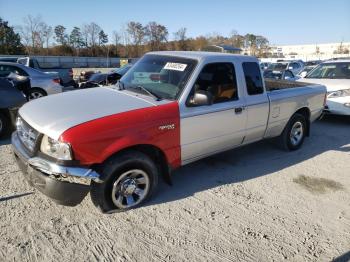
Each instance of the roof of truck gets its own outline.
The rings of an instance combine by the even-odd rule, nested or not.
[[[250,58],[252,58],[257,59],[254,57],[243,55],[234,54],[226,53],[213,52],[195,51],[157,51],[155,52],[151,52],[147,54],[151,54],[158,55],[173,56],[187,58],[193,58],[191,59],[201,60],[206,58],[210,58],[217,57],[215,58],[223,57],[230,58],[234,57],[246,60]]]

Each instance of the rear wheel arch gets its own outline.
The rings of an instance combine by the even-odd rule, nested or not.
[[[303,107],[299,109],[292,115],[294,116],[295,114],[299,114],[303,116],[304,116],[304,117],[306,121],[306,136],[309,136],[310,134],[310,119],[311,113],[309,108],[307,107]]]
[[[297,111],[291,117],[285,127],[282,133],[276,140],[281,147],[283,149],[284,149],[288,151],[293,151],[299,149],[302,145],[304,141],[305,136],[307,136],[308,129],[308,125],[307,123],[309,122],[304,114]],[[300,111],[305,113],[307,111]]]

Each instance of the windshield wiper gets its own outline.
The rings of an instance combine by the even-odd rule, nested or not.
[[[136,88],[142,90],[147,93],[147,94],[151,96],[157,101],[163,100],[161,99],[163,98],[153,92],[149,90],[143,86],[142,85],[138,85],[133,88]]]

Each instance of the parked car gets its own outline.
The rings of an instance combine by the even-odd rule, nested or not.
[[[31,100],[48,95],[52,94],[61,93],[63,88],[60,84],[60,80],[57,76],[41,72],[37,70],[17,63],[5,62],[0,62],[0,77],[7,77],[11,72],[17,74],[21,76],[25,76],[30,78],[31,88],[28,94],[28,99]]]
[[[79,87],[82,88],[88,88],[102,86],[112,85],[116,84],[119,79],[129,70],[131,66],[127,65],[123,67],[112,71],[108,73],[98,73],[92,74],[86,82],[80,83]]]
[[[100,71],[90,70],[85,70],[87,71],[83,71],[80,73],[79,80],[78,79],[79,83],[82,83],[88,81],[92,75],[97,73],[101,73]]]
[[[292,71],[288,70],[275,71],[271,70],[265,70],[263,74],[264,78],[266,79],[270,79],[283,80],[294,81],[300,78],[300,77],[294,75]]]
[[[298,76],[302,77],[300,78],[304,77],[312,70],[317,66],[314,65],[312,66],[305,66],[298,74]]]
[[[110,72],[114,72],[117,73],[122,76],[127,73],[129,69],[134,65],[132,64],[127,64],[119,68],[113,70]]]
[[[282,147],[288,150],[298,150],[302,145],[305,137],[309,135],[310,124],[321,115],[324,105],[326,90],[325,86],[283,81],[263,81],[258,61],[255,57],[218,53],[196,52],[152,52],[142,57],[122,78],[113,88],[105,87],[74,91],[36,100],[25,105],[20,109],[17,130],[12,136],[13,149],[19,166],[23,171],[24,177],[30,181],[34,187],[60,204],[77,205],[90,192],[93,203],[103,211],[126,210],[138,206],[151,197],[156,189],[159,176],[164,175],[168,180],[171,171],[184,165],[217,153],[268,138],[278,137]]]
[[[341,115],[350,115],[350,59],[345,59],[341,60],[330,60],[323,63],[319,65],[306,75],[305,78],[300,79],[300,81],[308,83],[316,83],[324,85],[327,87],[327,100],[325,112],[327,113]]]
[[[288,70],[292,71],[294,75],[297,75],[302,70],[304,66],[302,62],[298,61],[280,61],[282,62],[273,63],[268,66],[267,70],[278,71],[285,70],[289,69]]]
[[[56,75],[60,78],[60,84],[64,86],[74,86],[76,85],[74,80],[73,79],[73,72],[72,68],[56,68],[58,67],[50,68],[43,68],[41,67],[36,59],[31,57],[21,57],[17,59],[17,63],[19,63],[28,67],[30,67],[42,72],[55,74]]]
[[[267,70],[268,66],[272,63],[266,62],[260,62],[260,67],[262,71],[263,71]]]
[[[0,138],[1,138],[8,134],[11,129],[14,125],[17,114],[19,107],[23,105],[27,100],[23,93],[16,87],[16,83],[20,82],[14,82],[6,78],[0,78]]]

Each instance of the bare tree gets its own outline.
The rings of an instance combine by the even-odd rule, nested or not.
[[[129,35],[129,40],[130,38],[135,47],[135,56],[139,56],[140,52],[139,51],[140,48],[138,47],[144,42],[145,36],[145,29],[142,25],[141,23],[132,21],[128,23],[127,26],[126,30]]]
[[[93,57],[96,53],[96,47],[98,44],[99,38],[99,34],[101,31],[102,30],[100,26],[93,22],[89,24],[84,24],[82,28],[82,34],[86,47],[90,47],[91,54]]]
[[[214,32],[211,33],[206,36],[206,37],[208,41],[211,45],[216,45],[223,44],[223,43],[225,39],[219,32],[214,31]]]
[[[121,27],[120,34],[121,34],[122,44],[124,45],[125,49],[125,54],[124,54],[127,58],[129,55],[130,38],[128,31],[127,30],[127,24],[123,24]]]
[[[178,42],[178,46],[177,50],[187,50],[188,47],[186,41],[187,37],[186,36],[187,28],[183,27],[184,28],[180,28],[177,32],[174,33],[174,40]]]
[[[44,23],[42,29],[42,36],[43,40],[46,44],[47,52],[48,53],[50,39],[52,38],[53,34],[53,29],[50,25],[49,27],[46,23]]]
[[[117,31],[113,31],[113,40],[115,45],[117,46],[119,43],[122,37],[121,38],[121,33],[120,33]]]
[[[267,38],[263,36],[259,35],[257,35],[256,38],[256,46],[258,50],[258,55],[259,57],[266,56],[266,52],[267,54],[270,48],[269,45],[269,42]]]
[[[168,31],[166,27],[160,24],[158,24],[155,22],[149,22],[145,28],[144,30],[149,42],[152,51],[155,50],[160,50],[161,43],[167,41],[168,33]]]
[[[43,43],[42,38],[42,29],[44,25],[44,24],[40,15],[34,17],[30,15],[28,15],[23,19],[24,25],[20,26],[18,30],[22,39],[23,39],[24,43],[27,47],[28,53],[35,52],[36,47],[42,47]],[[30,46],[31,48],[28,47]]]
[[[120,33],[117,31],[113,31],[112,36],[113,34],[113,43],[114,41],[116,55],[118,56],[118,46],[122,37],[121,33]]]
[[[238,48],[242,48],[244,45],[244,36],[240,35],[237,31],[233,29],[230,33],[229,38],[231,45]]]

